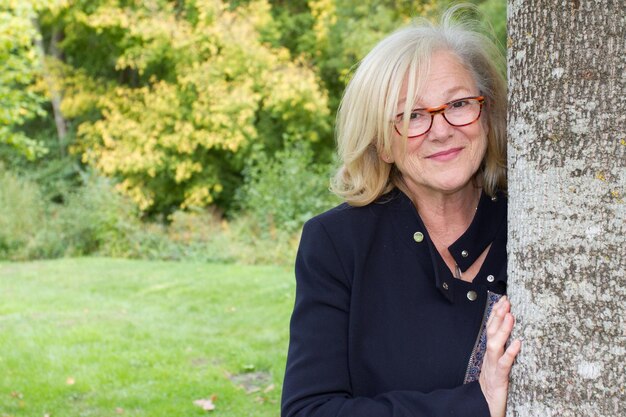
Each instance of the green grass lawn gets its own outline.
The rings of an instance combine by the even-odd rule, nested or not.
[[[291,271],[283,268],[174,262],[162,262],[85,258],[23,263],[0,263],[0,416],[32,417],[97,416],[162,416],[277,417],[287,345],[289,316],[293,303],[294,282]],[[211,398],[215,406],[214,411],[206,411],[194,404],[195,400]]]

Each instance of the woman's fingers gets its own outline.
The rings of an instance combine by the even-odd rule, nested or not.
[[[508,346],[504,353],[499,359],[497,365],[496,371],[499,378],[506,379],[508,380],[509,375],[515,360],[521,349],[521,341],[518,339],[516,339]]]
[[[504,350],[504,346],[510,335],[515,321],[513,315],[509,313],[510,307],[508,300],[502,300],[495,305],[487,325],[487,347],[489,351],[496,353],[502,352]]]
[[[505,345],[511,334],[513,328],[514,322],[514,318],[510,313],[506,313],[506,315],[501,322],[499,327],[492,332],[487,334],[487,349],[499,357],[504,351]]]
[[[504,417],[508,392],[509,375],[514,362],[521,348],[521,343],[518,339],[514,341],[505,349],[506,343],[510,336],[515,323],[515,318],[510,312],[510,304],[507,298],[503,296],[494,306],[487,324],[487,348],[479,381],[481,388],[489,406],[491,417]]]
[[[510,304],[506,296],[502,296],[498,302],[493,306],[492,311],[488,319],[487,324],[487,328],[494,327],[498,328],[500,322],[504,316],[504,312],[508,312],[510,308]]]
[[[517,356],[521,350],[521,344],[522,344],[520,339],[515,339],[507,348],[505,352],[500,361],[500,366],[506,366],[511,368]]]
[[[496,332],[496,337],[500,339],[503,343],[507,340],[511,333],[514,325],[515,320],[512,314],[507,312],[504,316],[500,325]]]

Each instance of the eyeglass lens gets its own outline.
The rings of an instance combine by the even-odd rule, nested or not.
[[[436,113],[443,113],[443,116],[450,125],[459,127],[470,124],[477,120],[481,112],[481,101],[476,98],[465,98],[448,103],[443,109],[443,111],[430,111],[426,109],[419,109],[411,111],[408,126],[407,136],[411,137],[418,136],[426,133],[431,127],[433,119]],[[396,129],[400,135],[404,127],[404,115],[399,115],[395,123]]]

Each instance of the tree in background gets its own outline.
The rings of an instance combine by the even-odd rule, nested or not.
[[[508,415],[523,417],[604,417],[625,415],[626,355],[624,331],[626,276],[626,206],[625,202],[626,184],[626,77],[626,24],[626,3],[618,0],[605,0],[597,2],[536,0],[524,2],[509,1],[509,28],[510,32],[509,73],[510,104],[509,117],[509,292],[518,322],[516,336],[524,339],[521,353],[513,370]]]
[[[269,150],[279,150],[285,140],[316,142],[330,130],[326,93],[319,88],[315,73],[302,62],[291,58],[287,50],[269,44],[277,35],[273,29],[269,3],[263,0],[250,2],[231,11],[223,2],[131,2],[124,7],[112,0],[75,3],[55,15],[47,16],[44,25],[51,33],[54,27],[63,27],[64,36],[59,45],[63,53],[63,62],[56,63],[63,86],[63,113],[77,125],[74,152],[81,154],[84,162],[119,181],[118,188],[131,197],[144,212],[168,213],[179,207],[201,207],[216,203],[226,206],[240,180],[240,174],[251,145],[260,143]]]
[[[22,170],[44,179],[77,175],[82,164],[116,181],[117,188],[133,199],[145,215],[170,214],[173,210],[214,205],[231,212],[234,193],[242,186],[246,173],[264,173],[255,166],[268,158],[273,165],[280,164],[277,153],[296,142],[312,149],[311,159],[302,169],[312,164],[329,165],[334,144],[332,132],[334,114],[352,67],[381,37],[417,15],[433,17],[449,1],[331,0],[230,0],[153,0],[149,2],[129,0],[21,1],[0,0],[12,6],[5,18],[15,27],[26,25],[30,30],[20,32],[20,47],[6,49],[22,63],[11,74],[22,74],[22,79],[4,84],[13,96],[14,111],[6,115],[14,138],[3,142],[41,144],[41,151],[58,149],[35,163],[22,165]],[[504,0],[474,0],[482,8]],[[46,97],[46,117],[35,118],[42,107],[42,97]],[[329,172],[324,167],[314,172]],[[71,156],[64,157],[67,146]],[[282,198],[299,198],[285,194]],[[262,182],[246,181],[248,185]]]
[[[317,67],[331,100],[332,112],[336,111],[342,93],[351,75],[351,71],[361,58],[383,37],[402,26],[410,23],[411,19],[418,18],[437,19],[443,10],[454,2],[450,0],[423,0],[419,1],[409,0],[309,0],[310,13],[314,19],[312,30],[305,32],[298,43],[300,52],[305,54]],[[492,33],[504,46],[506,39],[506,2],[502,0],[475,0],[469,2],[476,4],[478,9],[485,19],[485,30]]]
[[[178,259],[198,253],[205,259],[229,259],[235,253],[246,262],[254,262],[268,238],[274,248],[292,248],[302,221],[337,203],[327,186],[334,162],[333,117],[354,64],[383,36],[416,16],[435,17],[449,0],[228,0],[0,0],[0,106],[0,185],[5,203],[13,206],[0,212],[0,224],[17,226],[0,233],[0,258],[21,259],[97,253],[102,255]],[[504,0],[472,0],[493,24],[505,20]],[[19,218],[32,200],[39,203],[30,210],[40,222],[20,223]],[[254,238],[237,242],[238,230],[244,230]],[[175,237],[182,221],[186,226],[183,241]],[[291,260],[293,254],[285,252],[279,258]],[[226,239],[234,245],[223,251]],[[219,246],[224,256],[213,256]],[[212,223],[208,237],[204,226]]]
[[[45,147],[19,129],[28,121],[44,114],[42,105],[46,98],[34,88],[40,61],[33,40],[39,36],[33,21],[36,17],[37,8],[41,9],[44,2],[18,2],[7,0],[0,0],[0,61],[2,65],[0,72],[0,143],[9,146],[20,154],[31,160],[45,153]]]

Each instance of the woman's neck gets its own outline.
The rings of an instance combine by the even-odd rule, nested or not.
[[[474,217],[480,197],[481,189],[470,183],[461,190],[449,194],[440,192],[433,190],[420,190],[420,192],[414,192],[409,195],[415,206],[431,237],[437,240],[446,247],[450,245],[460,237],[468,228]]]

